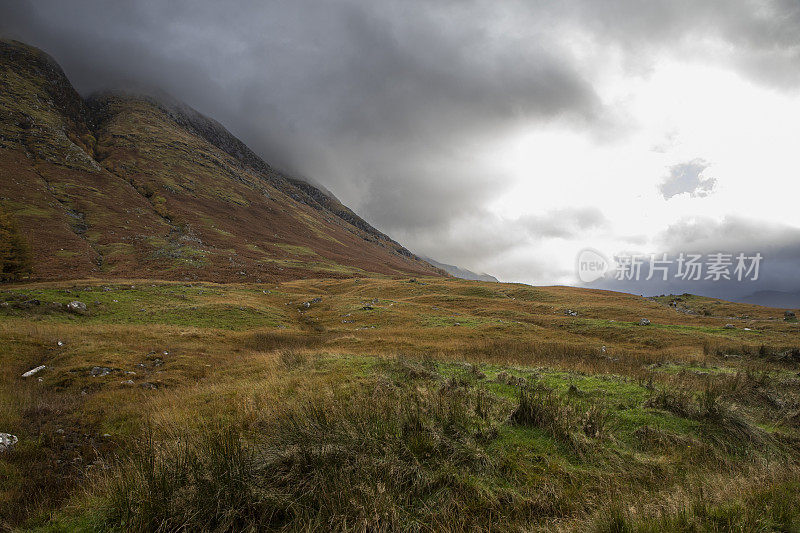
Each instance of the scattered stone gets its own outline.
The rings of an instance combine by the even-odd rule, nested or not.
[[[315,297],[308,302],[311,304],[315,304],[323,302],[321,297]]]
[[[113,372],[113,368],[94,366],[90,372],[93,377],[102,377],[108,375]]]
[[[796,318],[796,315],[794,311],[787,310],[784,314],[784,319],[787,320],[792,320]]]
[[[374,308],[373,306],[369,305],[365,305],[361,308],[364,310],[373,310]]]
[[[123,385],[130,386],[136,385],[135,384],[133,380],[127,380],[120,383]]]
[[[7,433],[0,433],[0,452],[3,452],[11,448],[18,442],[18,438],[14,435]]]
[[[64,342],[60,340],[59,341],[58,339],[57,344],[58,347],[62,347],[64,344]]]
[[[725,329],[735,329],[735,326],[732,324],[727,324],[722,328]]]
[[[79,314],[83,314],[87,312],[87,307],[85,303],[76,300],[68,303],[66,307],[68,311]]]
[[[32,376],[46,368],[46,365],[40,365],[22,374],[22,378],[27,378]]]
[[[141,388],[150,390],[154,390],[158,389],[158,385],[154,383],[150,382],[144,382],[140,384]]]
[[[639,327],[640,326],[649,326],[651,323],[649,319],[643,318],[638,322]]]
[[[566,316],[570,316],[574,317],[578,316],[578,312],[571,309],[567,309],[564,313]]]

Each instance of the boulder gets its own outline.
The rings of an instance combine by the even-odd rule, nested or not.
[[[643,318],[638,322],[639,327],[640,326],[649,326],[651,323],[649,319]]]
[[[784,319],[787,320],[792,320],[796,318],[796,315],[794,311],[787,310],[784,314]]]
[[[727,325],[723,326],[723,329],[735,329],[735,326],[732,324],[725,324]]]

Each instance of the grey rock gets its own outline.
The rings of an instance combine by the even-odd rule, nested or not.
[[[722,328],[725,329],[735,329],[735,326],[732,324],[727,324]]]
[[[66,307],[68,311],[75,313],[82,314],[87,312],[87,307],[85,303],[76,300],[68,303]]]
[[[638,325],[643,326],[649,326],[651,323],[649,319],[643,318],[638,322]]]
[[[102,377],[110,374],[114,370],[107,367],[102,367],[96,366],[91,369],[90,373],[94,377]]]
[[[12,447],[18,442],[18,438],[14,435],[7,433],[0,433],[0,452],[6,451]]]

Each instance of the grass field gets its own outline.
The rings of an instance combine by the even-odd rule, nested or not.
[[[71,530],[440,530],[727,531],[800,531],[800,327],[777,310],[686,295],[648,299],[625,294],[563,287],[536,287],[434,278],[401,279],[364,278],[284,282],[279,285],[84,281],[5,286],[0,294],[0,430],[20,437],[15,447],[0,453],[0,529]],[[86,312],[72,312],[66,304],[76,300],[87,304]],[[21,374],[41,364],[45,369],[26,379]]]

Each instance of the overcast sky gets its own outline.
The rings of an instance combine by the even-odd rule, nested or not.
[[[576,283],[575,264],[578,251],[590,246],[609,256],[625,252],[762,252],[764,272],[758,289],[800,290],[800,164],[800,3],[796,0],[619,0],[443,1],[170,1],[107,2],[50,0],[31,3],[5,1],[0,8],[0,32],[41,47],[57,59],[83,95],[109,86],[164,91],[223,123],[272,164],[317,181],[376,226],[418,253],[507,280],[534,283]],[[740,284],[724,291],[745,294],[754,288]],[[630,290],[656,292],[638,284]]]

